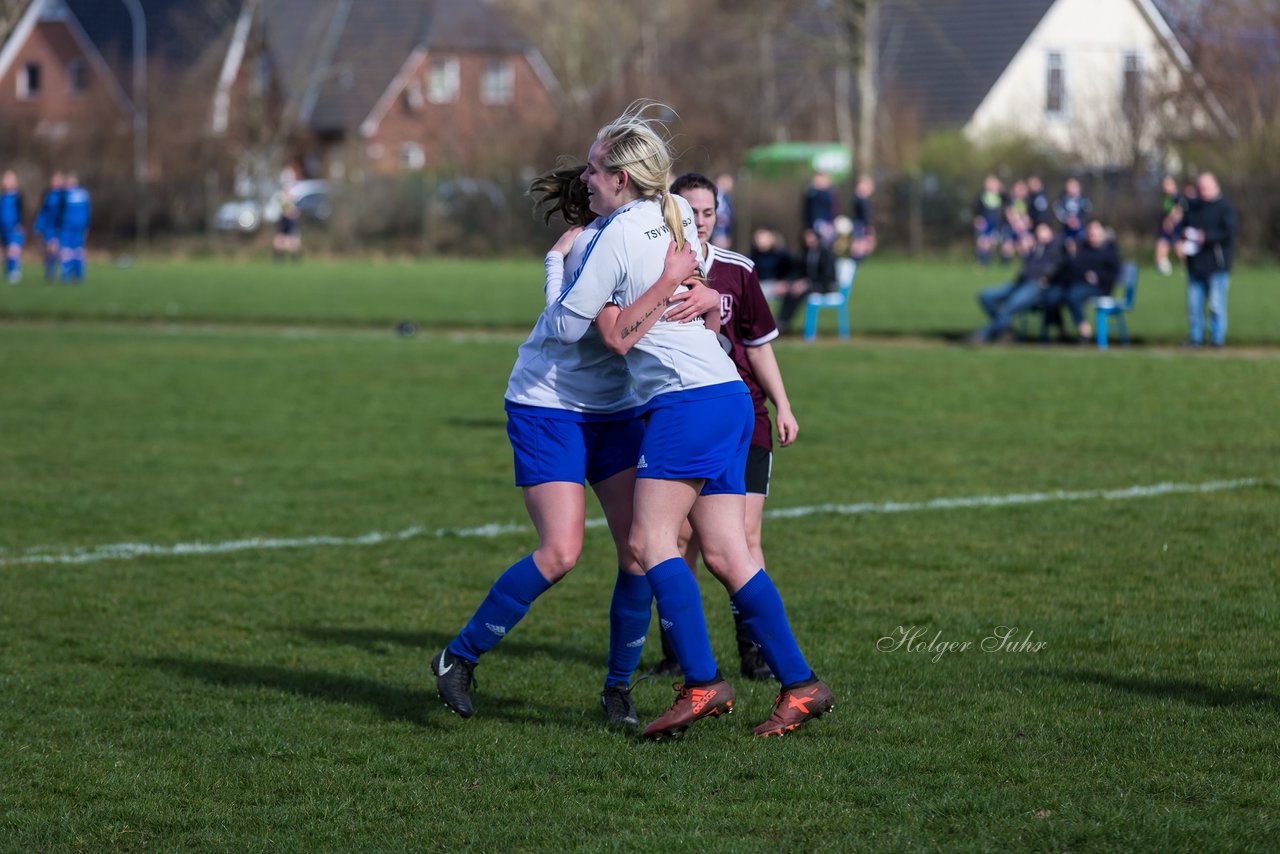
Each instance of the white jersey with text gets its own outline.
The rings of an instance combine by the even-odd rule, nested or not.
[[[581,268],[560,297],[564,308],[582,318],[595,318],[606,304],[613,303],[625,309],[658,281],[664,270],[666,251],[672,237],[664,221],[660,200],[640,199],[622,207],[604,222]],[[738,372],[714,335],[699,318],[687,323],[669,322],[663,317],[629,350],[625,358],[641,406],[661,394],[738,381]],[[699,246],[691,208],[681,196],[675,197],[681,211],[685,241],[697,250]],[[681,285],[676,294],[689,290]]]

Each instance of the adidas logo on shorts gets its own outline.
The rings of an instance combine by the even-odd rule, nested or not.
[[[674,624],[673,622],[664,619],[660,619],[660,624],[664,630],[668,630],[672,628]]]
[[[628,648],[638,648],[643,647],[646,641],[646,637],[641,637],[637,639],[627,643],[626,646]]]
[[[505,636],[508,630],[507,627],[503,626],[486,623],[485,627],[492,633],[499,636]]]
[[[638,469],[647,468],[647,463],[645,459],[644,455],[641,455],[637,463],[636,468]]]

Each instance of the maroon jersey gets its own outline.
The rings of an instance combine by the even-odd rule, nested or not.
[[[708,284],[721,294],[721,333],[730,341],[729,353],[741,377],[750,390],[755,410],[755,428],[750,444],[772,450],[772,425],[765,404],[765,395],[756,378],[747,357],[747,348],[763,345],[778,337],[779,332],[750,258],[711,244],[707,272]]]

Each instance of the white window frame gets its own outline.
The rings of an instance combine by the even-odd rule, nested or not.
[[[487,105],[506,105],[514,102],[515,73],[515,63],[508,57],[486,60],[481,77],[481,102]]]
[[[68,93],[74,96],[84,95],[88,93],[90,86],[89,67],[87,61],[80,57],[76,57],[67,62]],[[82,77],[83,85],[77,86],[77,77]]]
[[[460,93],[460,61],[455,55],[429,59],[426,80],[427,100],[434,104],[453,103],[457,101]]]
[[[1045,90],[1044,111],[1046,116],[1052,119],[1062,119],[1068,117],[1070,105],[1067,70],[1068,66],[1066,52],[1059,50],[1051,50],[1046,52],[1045,78]],[[1053,77],[1056,70],[1059,81],[1059,103],[1056,109],[1050,105],[1053,92]]]
[[[1146,71],[1146,65],[1143,54],[1139,51],[1133,50],[1125,50],[1121,56],[1121,69],[1120,98],[1121,110],[1127,114],[1129,89],[1128,84],[1130,72],[1134,74],[1137,89],[1133,94],[1135,101],[1135,112],[1140,113],[1144,108],[1144,95]]]
[[[409,171],[419,171],[425,168],[426,162],[426,153],[422,144],[412,141],[408,141],[401,144],[399,150],[399,165],[401,169]]]
[[[21,100],[34,100],[40,96],[44,87],[44,77],[42,64],[33,60],[21,64],[16,76],[17,98]],[[34,68],[37,79],[37,84],[33,91],[30,85],[31,72]]]

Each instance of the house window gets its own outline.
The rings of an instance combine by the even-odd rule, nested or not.
[[[1135,53],[1126,53],[1123,57],[1121,102],[1124,116],[1130,123],[1134,123],[1140,116],[1143,106],[1143,71],[1141,57]]]
[[[431,60],[427,78],[428,98],[432,103],[450,103],[457,100],[460,87],[460,77],[459,62],[457,58],[443,58]]]
[[[508,60],[489,60],[485,65],[481,89],[481,100],[487,104],[508,104],[513,100],[514,80],[514,65]]]
[[[67,67],[68,89],[71,94],[78,95],[86,93],[89,87],[88,64],[82,59],[77,58],[70,61]]]
[[[1066,110],[1066,85],[1063,55],[1058,52],[1049,52],[1047,58],[1046,95],[1046,113],[1055,116],[1064,114]]]
[[[424,169],[426,162],[426,158],[423,146],[415,142],[406,142],[400,146],[400,165],[402,169],[414,171]]]
[[[17,96],[21,99],[33,99],[40,95],[42,80],[42,70],[39,63],[31,62],[25,64],[19,71],[17,78]]]

